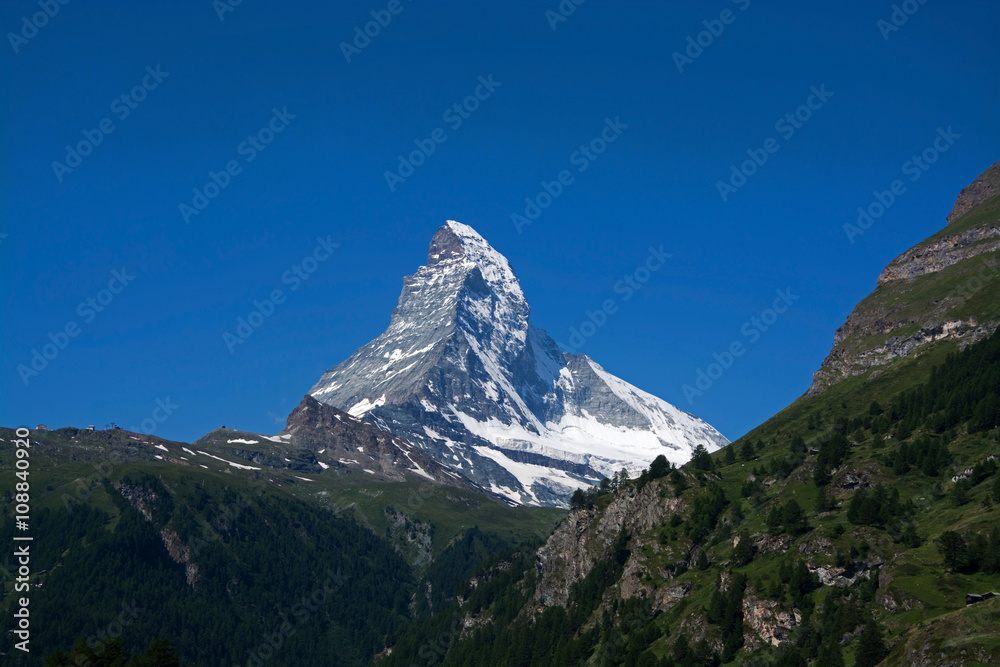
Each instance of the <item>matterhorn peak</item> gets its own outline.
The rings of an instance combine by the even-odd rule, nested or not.
[[[635,474],[661,453],[674,463],[686,462],[698,444],[714,452],[728,441],[707,423],[615,377],[584,355],[563,354],[551,337],[531,323],[528,303],[509,261],[470,226],[450,220],[432,235],[426,265],[407,277],[387,330],[323,375],[310,392],[315,399],[359,417],[412,442],[455,473],[519,504],[564,505],[575,489],[591,485],[624,468]]]

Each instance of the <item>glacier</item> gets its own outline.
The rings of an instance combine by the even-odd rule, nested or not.
[[[529,305],[509,261],[470,226],[449,220],[432,237],[426,264],[404,279],[402,291],[386,331],[324,374],[309,392],[315,400],[347,412],[409,441],[463,477],[517,504],[565,506],[571,493],[624,469],[633,477],[659,454],[676,464],[687,462],[698,444],[713,452],[729,442],[708,423],[610,374],[586,355],[563,352],[549,335],[531,323]]]

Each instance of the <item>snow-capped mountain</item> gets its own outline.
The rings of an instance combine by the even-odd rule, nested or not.
[[[442,463],[481,486],[523,504],[564,505],[574,489],[591,485],[625,467],[633,476],[661,453],[674,463],[687,462],[698,443],[713,451],[729,442],[707,423],[612,375],[585,355],[563,353],[544,331],[531,325],[529,306],[509,262],[469,226],[449,220],[432,238],[426,265],[407,278],[387,330],[322,376],[309,393],[317,400],[346,411],[414,443]]]

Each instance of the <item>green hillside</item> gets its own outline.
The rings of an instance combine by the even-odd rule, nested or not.
[[[539,544],[565,512],[549,508],[518,508],[501,505],[472,492],[417,480],[393,483],[353,474],[298,475],[287,469],[239,469],[200,455],[205,464],[185,465],[155,458],[166,451],[191,451],[192,446],[117,430],[99,431],[31,431],[31,578],[32,654],[26,657],[13,650],[13,635],[0,637],[3,664],[39,665],[53,651],[69,651],[81,636],[99,645],[94,664],[118,651],[140,653],[156,639],[167,639],[182,659],[196,665],[246,664],[252,653],[276,652],[284,665],[328,665],[331,653],[344,665],[366,665],[392,635],[411,621],[447,603],[458,580],[466,579],[494,553],[524,543]],[[0,611],[14,626],[16,563],[9,554],[1,563],[5,596]],[[0,459],[9,469],[14,459],[14,431],[0,428]],[[0,480],[0,491],[13,507],[18,479],[11,474]],[[0,520],[0,536],[8,545],[17,531],[12,515]],[[144,609],[121,625],[122,609]],[[98,640],[112,627],[122,646],[109,640]]]
[[[651,530],[633,534],[624,529],[583,579],[568,582],[568,605],[539,609],[533,595],[540,582],[531,553],[513,553],[500,568],[482,572],[476,586],[466,585],[456,604],[436,618],[406,629],[382,665],[432,664],[431,656],[448,665],[699,665],[703,664],[826,665],[922,664],[913,656],[929,654],[933,665],[944,655],[968,665],[1000,664],[1000,598],[966,606],[965,594],[1000,591],[1000,475],[991,456],[1000,450],[1000,334],[932,365],[929,354],[899,374],[885,374],[868,384],[857,377],[818,397],[804,400],[714,456],[703,454],[679,471],[662,466],[607,492],[578,499],[596,523],[612,504],[642,486],[654,487],[663,504],[678,497],[682,504]],[[771,626],[779,647],[762,640],[747,614],[798,620]],[[623,597],[621,584],[632,565],[649,587],[641,596]],[[469,626],[477,628],[450,642],[446,653],[432,640],[449,627]],[[654,605],[655,591],[668,587],[688,591],[665,610]],[[973,474],[955,484],[951,478],[970,468]]]
[[[548,544],[569,555],[561,561],[550,552],[514,551],[466,585],[451,608],[403,629],[377,665],[656,665],[660,667],[732,664],[791,666],[948,665],[1000,665],[1000,597],[966,605],[966,596],[1000,590],[1000,333],[989,334],[1000,320],[1000,281],[995,280],[1000,256],[975,242],[946,267],[884,283],[857,307],[839,345],[848,360],[926,330],[932,333],[902,353],[860,363],[828,381],[717,454],[702,453],[679,470],[660,460],[637,480],[614,479],[574,499],[574,512],[558,526]],[[990,235],[1000,219],[1000,197],[978,204],[943,232],[904,256],[903,269],[937,241],[979,232]],[[941,335],[933,326],[958,319],[969,324],[962,336]]]

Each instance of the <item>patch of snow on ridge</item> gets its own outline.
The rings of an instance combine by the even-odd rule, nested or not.
[[[384,394],[373,402],[366,398],[352,406],[347,412],[353,417],[357,418],[377,407],[379,407],[385,404],[385,396]]]
[[[249,466],[232,462],[219,457],[200,450],[198,450],[198,453],[209,457],[225,463],[231,466],[239,469],[252,470],[260,470],[261,468],[257,467]]]
[[[259,441],[246,439],[237,438],[235,439],[228,439],[227,444],[235,443],[244,444],[258,444]]]
[[[692,445],[703,444],[709,452],[715,451],[730,443],[727,439],[701,420],[650,394],[606,372],[599,364],[588,358],[587,361],[592,369],[611,391],[648,420],[652,426],[653,432],[670,447],[672,452],[683,451]],[[671,459],[669,452],[663,452],[673,463],[685,463],[690,457],[680,457]]]

